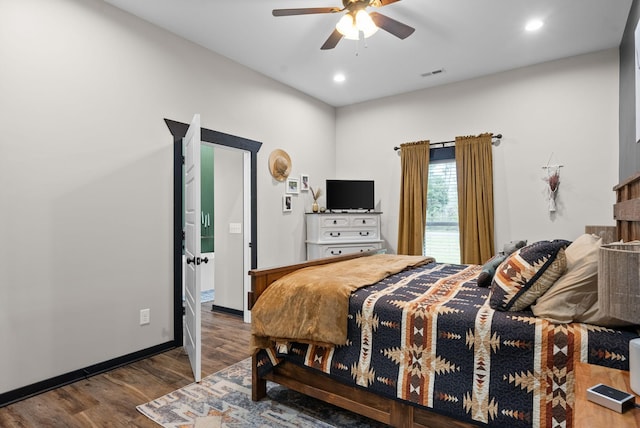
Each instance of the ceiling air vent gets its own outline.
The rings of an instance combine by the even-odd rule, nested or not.
[[[422,77],[426,77],[439,74],[444,72],[444,69],[438,69],[428,72],[426,72],[421,74]]]

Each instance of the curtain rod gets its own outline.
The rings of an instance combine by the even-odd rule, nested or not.
[[[455,143],[455,139],[450,141],[437,142],[431,143],[429,144],[430,148],[434,148],[433,146],[438,146],[444,147],[445,144],[450,144]],[[502,134],[497,134],[492,136],[492,139],[500,139],[502,138]],[[400,147],[397,146],[393,148],[395,151],[400,150]],[[494,144],[494,142],[491,143]]]

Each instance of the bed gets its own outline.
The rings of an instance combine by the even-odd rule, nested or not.
[[[614,327],[578,322],[554,322],[534,315],[526,300],[518,310],[497,310],[489,304],[499,305],[507,301],[495,288],[479,288],[476,281],[484,266],[443,264],[426,259],[404,266],[397,266],[381,279],[370,284],[356,285],[348,297],[346,320],[346,339],[321,336],[301,337],[299,341],[291,337],[288,332],[266,333],[259,329],[260,322],[271,324],[299,305],[284,305],[274,317],[253,319],[256,350],[253,355],[252,399],[258,400],[266,395],[266,381],[271,381],[392,426],[444,427],[497,426],[523,427],[550,426],[573,426],[573,367],[579,361],[628,370],[628,341],[639,336],[636,326]],[[361,255],[324,259],[283,267],[250,271],[253,283],[248,305],[263,310],[257,299],[269,302],[269,286],[278,287],[301,272],[312,271],[317,276],[328,276],[323,269],[338,265],[361,266],[366,263],[379,265],[378,255]],[[618,198],[614,209],[618,236],[627,240],[638,239],[640,173],[615,188]],[[558,241],[553,244],[556,252],[552,263],[545,263],[549,272],[559,265],[572,243]],[[298,290],[291,296],[276,295],[276,300],[288,302],[305,294]],[[559,282],[558,276],[546,278],[546,282]]]

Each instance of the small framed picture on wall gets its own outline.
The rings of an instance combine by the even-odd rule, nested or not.
[[[300,190],[300,183],[298,179],[296,178],[287,178],[286,183],[286,193],[291,194],[298,194]]]
[[[293,197],[289,194],[285,194],[287,195],[283,195],[283,204],[282,208],[283,212],[291,212],[292,210]]]
[[[300,191],[304,192],[309,191],[310,186],[309,181],[309,175],[307,174],[301,174],[300,179]]]

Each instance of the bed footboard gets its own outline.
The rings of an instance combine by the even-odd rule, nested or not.
[[[259,297],[268,287],[272,283],[282,277],[301,268],[326,264],[362,257],[379,254],[379,251],[369,251],[367,252],[357,253],[341,256],[317,259],[305,262],[285,266],[261,269],[253,269],[248,273],[251,277],[252,285],[251,290],[248,294],[248,309],[251,310]]]
[[[257,377],[254,356],[252,399],[258,400],[266,396],[266,380],[277,383],[290,389],[340,407],[358,414],[394,427],[455,428],[470,428],[476,426],[392,399],[383,397],[363,389],[343,384],[318,373],[313,372],[289,362],[283,361],[271,372],[262,379]]]
[[[257,359],[256,354],[253,354],[252,359],[252,401],[258,401],[265,397],[266,397],[266,379],[260,378],[258,374],[257,367]]]

